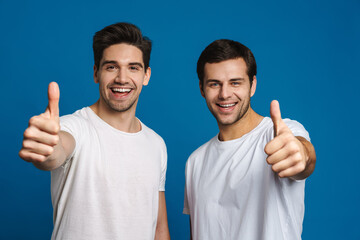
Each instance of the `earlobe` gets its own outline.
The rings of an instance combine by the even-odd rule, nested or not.
[[[94,71],[94,82],[96,83],[100,82],[98,81],[97,72],[97,68],[95,64],[94,65],[93,69]]]
[[[148,67],[145,73],[145,75],[143,83],[144,86],[147,86],[149,82],[151,75],[151,69],[152,68]]]
[[[255,75],[253,78],[251,89],[251,98],[255,93],[257,85],[257,80]]]

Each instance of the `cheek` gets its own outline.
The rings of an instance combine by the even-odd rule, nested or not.
[[[213,99],[217,98],[219,95],[219,90],[217,89],[209,88],[205,88],[203,92],[203,98],[204,96],[207,101],[211,101]]]
[[[242,99],[246,99],[251,96],[249,95],[251,94],[249,90],[250,89],[241,88],[243,89],[238,89],[234,91],[234,96],[235,94],[238,98],[244,100]]]

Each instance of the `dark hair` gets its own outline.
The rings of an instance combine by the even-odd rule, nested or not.
[[[206,63],[218,63],[227,60],[241,58],[245,61],[247,68],[247,72],[250,81],[250,85],[252,84],[253,78],[257,73],[256,61],[251,50],[242,44],[238,42],[231,40],[225,39],[221,39],[213,42],[204,49],[199,58],[197,64],[197,72],[201,87],[203,86],[204,74],[204,68]]]
[[[115,44],[126,43],[130,45],[134,46],[138,48],[142,51],[144,65],[146,71],[149,66],[151,49],[152,45],[150,39],[142,35],[140,29],[136,26],[132,24],[123,22],[119,22],[108,26],[97,32],[95,34],[93,38],[93,44],[94,60],[96,68],[99,69],[99,65],[103,55],[103,51],[110,46]]]

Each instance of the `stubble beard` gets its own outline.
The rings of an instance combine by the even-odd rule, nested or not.
[[[127,102],[122,103],[118,103],[113,101],[108,98],[103,96],[103,94],[101,94],[101,98],[102,98],[106,106],[110,109],[117,112],[125,112],[131,109],[137,101],[139,96],[136,98],[132,100],[130,99],[131,102],[127,103]],[[106,93],[104,93],[105,95],[106,97]]]
[[[218,115],[221,115],[214,112],[216,111],[211,111],[211,112],[217,121],[218,125],[221,126],[229,126],[239,121],[240,120],[247,114],[250,107],[250,97],[247,99],[248,100],[243,102],[241,107],[240,108],[239,112],[235,118],[235,119],[226,120],[222,120],[221,116]]]
[[[135,103],[137,99],[136,99],[129,104],[127,105],[124,105],[120,103],[118,104],[110,102],[112,101],[106,100],[105,101],[106,105],[111,109],[117,112],[125,112],[132,108]]]

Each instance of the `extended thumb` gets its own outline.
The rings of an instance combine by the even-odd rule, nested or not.
[[[50,112],[50,117],[59,117],[59,104],[60,92],[58,84],[55,82],[51,82],[48,87],[48,108]]]
[[[274,125],[274,136],[277,136],[278,134],[278,130],[279,126],[282,121],[280,108],[279,103],[277,100],[273,100],[271,103],[270,108],[270,115]]]

